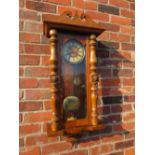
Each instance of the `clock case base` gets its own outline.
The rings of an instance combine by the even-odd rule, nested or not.
[[[76,127],[61,129],[59,131],[53,132],[51,129],[51,123],[48,123],[47,126],[47,133],[49,137],[54,136],[61,136],[70,135],[71,137],[80,134],[78,133],[87,132],[91,132],[96,131],[103,130],[105,129],[105,125],[103,124],[99,124],[94,126],[90,125],[84,126]]]

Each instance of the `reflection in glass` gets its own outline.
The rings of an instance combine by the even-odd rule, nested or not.
[[[61,64],[63,87],[63,107],[65,120],[69,121],[71,120],[75,120],[81,118],[85,118],[86,116],[86,90],[85,67],[85,58],[84,56],[83,60],[77,63],[71,63],[68,61],[62,56],[62,64]],[[63,50],[61,51],[63,52]],[[63,55],[63,53],[61,54]]]

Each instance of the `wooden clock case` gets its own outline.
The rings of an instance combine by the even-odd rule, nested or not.
[[[60,16],[45,14],[43,15],[44,31],[44,35],[49,38],[50,44],[50,61],[51,65],[50,67],[51,71],[50,75],[51,89],[51,111],[52,115],[51,119],[51,123],[47,124],[47,128],[48,136],[61,135],[75,135],[85,131],[92,132],[90,131],[101,130],[106,127],[98,122],[97,111],[97,88],[98,76],[96,72],[96,66],[97,62],[96,53],[96,37],[100,34],[105,31],[105,28],[91,20],[90,17],[83,13],[79,16],[76,11],[73,16],[72,12],[67,11]],[[86,85],[85,89],[86,111],[86,116],[78,119],[69,120],[69,121],[65,119],[64,115],[63,104],[62,105],[63,99],[62,94],[66,89],[64,85],[63,81],[61,77],[62,71],[64,68],[62,69],[62,57],[61,53],[63,44],[65,41],[70,39],[74,39],[78,40],[82,44],[85,49],[85,61],[84,59],[85,66],[85,85]]]

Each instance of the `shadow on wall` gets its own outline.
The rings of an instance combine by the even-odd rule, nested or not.
[[[131,77],[133,76],[133,72],[129,72],[132,70],[122,68],[122,64],[126,64],[126,66],[133,66],[133,62],[132,62],[122,55],[121,52],[118,52],[119,44],[114,42],[108,42],[105,41],[101,42],[97,42],[97,58],[98,60],[97,71],[99,75],[98,92],[99,97],[98,100],[98,108],[99,120],[106,125],[105,129],[101,131],[96,131],[89,133],[83,133],[83,135],[79,141],[86,142],[95,139],[96,140],[101,138],[110,136],[115,135],[126,135],[130,133],[130,132],[124,129],[123,128],[122,123],[123,125],[122,114],[124,112],[129,111],[132,109],[131,104],[122,104],[125,102],[129,102],[134,99],[130,96],[125,95],[125,91],[123,92],[121,77]]]

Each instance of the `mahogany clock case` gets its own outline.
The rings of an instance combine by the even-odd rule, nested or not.
[[[76,134],[85,131],[91,131],[103,129],[105,127],[103,124],[99,124],[97,117],[97,80],[96,66],[97,62],[96,53],[96,35],[98,35],[105,31],[105,28],[91,20],[90,17],[83,13],[78,15],[76,11],[74,15],[69,11],[68,11],[59,16],[55,15],[44,14],[43,17],[44,26],[43,29],[45,35],[49,38],[50,42],[50,49],[51,53],[50,57],[51,67],[51,71],[50,75],[51,79],[51,111],[52,115],[51,122],[47,126],[47,131],[49,136],[56,135],[63,135],[64,133],[71,134]]]

